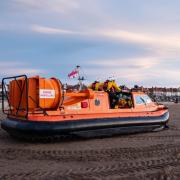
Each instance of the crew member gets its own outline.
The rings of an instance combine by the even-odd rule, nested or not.
[[[116,83],[114,78],[110,78],[108,79],[104,82],[103,87],[104,91],[108,92],[109,96],[110,104],[110,106],[113,110],[118,102],[119,98],[119,93],[121,90]]]
[[[95,80],[89,87],[88,85],[88,88],[93,90],[96,91],[101,91],[102,89],[102,82],[101,84],[99,80]]]
[[[133,105],[131,96],[127,95],[125,96],[120,99],[119,100],[119,101],[115,108],[132,108]]]
[[[116,83],[114,78],[111,77],[105,81],[103,87],[104,91],[109,92],[119,92],[122,90],[120,88]]]

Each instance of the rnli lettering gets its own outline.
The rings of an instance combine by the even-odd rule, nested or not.
[[[42,98],[48,98],[50,99],[53,98],[51,99],[55,98],[55,90],[49,89],[40,89],[39,93],[39,97]]]

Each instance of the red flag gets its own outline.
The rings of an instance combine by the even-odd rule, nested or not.
[[[70,73],[68,75],[69,78],[76,78],[79,74],[79,69],[77,68],[75,69]]]

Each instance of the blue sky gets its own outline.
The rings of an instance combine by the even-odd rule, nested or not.
[[[76,65],[81,65],[85,74],[87,79],[86,83],[89,83],[97,78],[103,80],[110,76],[114,76],[119,84],[125,84],[129,86],[136,84],[147,86],[167,86],[180,87],[180,0],[153,0],[149,1],[141,0],[45,0],[0,0],[0,77],[22,74],[34,75],[38,74],[45,77],[59,77],[63,82],[68,81],[74,83],[74,81],[68,80],[67,75]]]

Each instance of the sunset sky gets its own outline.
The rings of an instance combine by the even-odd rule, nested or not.
[[[119,84],[124,84],[131,86],[135,84],[147,86],[167,86],[180,87],[180,0],[152,0],[148,1],[142,0],[0,0],[0,77],[22,74],[35,75],[40,75],[46,77],[56,77],[64,81],[75,82],[67,79],[67,74],[77,65],[81,65],[86,78],[87,84],[96,79],[104,80],[110,76],[114,76]]]

